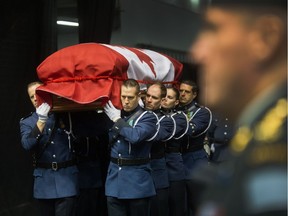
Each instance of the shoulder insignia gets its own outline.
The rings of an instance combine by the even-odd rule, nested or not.
[[[281,128],[285,121],[287,117],[287,108],[288,104],[286,99],[279,99],[274,107],[270,109],[260,122],[257,125],[255,129],[255,138],[257,141],[264,142],[262,141],[268,142],[272,142],[278,139],[281,134]]]
[[[132,128],[134,121],[134,119],[130,120],[129,119],[128,123]]]
[[[259,121],[255,128],[252,129],[247,127],[240,127],[231,141],[231,148],[235,153],[239,153],[243,151],[251,140],[254,139],[258,142],[263,144],[277,141],[283,132],[281,129],[287,117],[287,107],[288,103],[286,99],[279,99],[276,105],[267,112],[260,122]]]
[[[190,120],[194,113],[193,111],[186,113],[188,119]]]
[[[34,113],[32,112],[27,115],[21,118],[20,121],[21,121],[29,117]]]

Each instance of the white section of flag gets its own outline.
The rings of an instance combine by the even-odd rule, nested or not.
[[[111,49],[112,49],[120,54],[125,58],[126,58],[129,63],[127,74],[128,78],[131,78],[136,80],[147,81],[156,81],[167,82],[174,81],[175,73],[175,69],[173,63],[165,56],[157,52],[151,50],[134,48],[150,57],[152,61],[152,64],[154,68],[154,71],[152,71],[148,64],[144,61],[138,57],[136,53],[124,47],[104,44],[103,45]],[[140,83],[141,91],[147,87],[145,85]]]

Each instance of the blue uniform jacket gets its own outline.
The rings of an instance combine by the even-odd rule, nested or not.
[[[180,139],[179,140],[181,144],[183,154],[182,155],[185,167],[186,179],[192,179],[192,173],[196,166],[200,163],[208,163],[207,155],[203,147],[206,134],[207,131],[210,126],[212,119],[212,113],[208,108],[201,106],[194,101],[190,102],[192,103],[180,108],[187,116],[188,122],[189,120],[189,125],[188,130],[185,136]]]
[[[169,115],[165,115],[164,113],[159,110],[158,110],[154,112],[157,115],[159,119],[158,123],[160,127],[159,126],[159,131],[152,145],[151,152],[151,156],[152,160],[151,161],[152,175],[156,190],[157,189],[165,188],[169,187],[169,183],[168,172],[166,165],[165,154],[165,142],[173,137],[175,132],[176,127],[175,126],[175,121]]]
[[[207,133],[207,135],[210,146],[212,145],[211,151],[214,150],[214,151],[211,156],[211,161],[216,162],[222,162],[228,160],[229,158],[228,144],[232,138],[232,137],[234,133],[234,125],[233,127],[226,116],[226,118],[213,116],[213,120],[211,125]]]
[[[227,117],[225,118],[217,117],[213,117],[213,120],[211,125],[208,131],[207,135],[210,144],[214,143],[224,145],[228,145],[228,144],[232,138],[234,133],[234,127],[229,121]]]
[[[181,111],[178,111],[170,113],[172,119],[173,117],[175,124],[175,132],[174,137],[166,142],[166,164],[168,171],[169,181],[177,181],[184,180],[185,178],[185,170],[182,155],[180,152],[180,144],[179,139],[185,135],[188,129],[188,123],[186,115]],[[179,149],[179,152],[175,152],[169,151],[170,148],[177,149]]]
[[[157,126],[158,118],[153,112],[145,111],[139,106],[130,113],[122,112],[122,119],[118,120],[113,126],[110,131],[111,157],[118,158],[127,158],[131,159],[140,158],[149,158],[152,142],[148,140],[154,139],[157,134]],[[126,166],[118,166],[117,164],[110,162],[107,175],[105,187],[106,196],[115,197],[121,199],[133,199],[149,197],[155,195],[155,189],[151,173],[150,163],[140,165]],[[137,115],[135,118],[134,114]]]
[[[55,114],[50,114],[42,134],[36,125],[39,116],[34,112],[29,116],[20,120],[21,142],[24,149],[29,150],[40,151],[39,148],[45,144],[49,138],[54,124],[55,124],[55,133],[49,145],[47,146],[39,160],[39,162],[49,163],[56,162],[60,162],[72,160],[72,152],[69,145],[68,136],[65,130],[66,130],[65,123],[61,122],[61,124],[55,121]],[[69,166],[69,167],[56,170],[41,168],[35,168],[33,173],[34,177],[34,197],[38,199],[50,199],[74,196],[78,194],[78,170],[76,166]]]

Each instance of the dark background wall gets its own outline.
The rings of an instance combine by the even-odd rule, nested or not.
[[[28,215],[34,210],[31,204],[32,178],[31,156],[25,152],[20,145],[19,124],[20,118],[28,114],[32,107],[27,102],[26,84],[31,80],[36,80],[35,67],[39,62],[39,58],[40,42],[39,38],[41,25],[40,20],[35,17],[40,17],[39,13],[41,9],[41,1],[35,0],[28,1],[9,1],[1,2],[0,11],[1,18],[0,35],[0,56],[1,90],[1,121],[0,137],[1,141],[0,148],[0,216],[21,215]]]
[[[1,97],[0,146],[0,216],[30,216],[37,215],[32,195],[33,188],[32,163],[31,154],[23,149],[20,142],[19,120],[30,113],[34,109],[30,103],[27,93],[26,87],[28,83],[37,79],[36,68],[44,58],[59,48],[59,37],[66,38],[59,35],[59,28],[56,27],[57,9],[57,0],[5,0],[0,3],[0,78],[1,82],[0,93]],[[152,37],[152,33],[147,34],[144,41],[136,41],[137,33],[137,29],[134,30],[134,39],[130,36],[124,37],[132,30],[126,26],[122,32],[118,27],[113,37],[113,20],[115,13],[114,9],[117,2],[113,0],[109,1],[93,0],[80,0],[78,15],[80,23],[85,22],[82,26],[79,34],[73,36],[80,36],[81,42],[96,42],[109,43],[111,37],[120,44],[123,37],[123,45],[141,43],[148,41],[147,37]],[[183,78],[197,78],[195,68],[186,63],[184,69]],[[126,0],[127,11],[130,7],[127,0]],[[153,45],[157,45],[157,40],[162,39],[158,37]],[[127,19],[127,17],[122,17],[122,21]],[[175,42],[172,48],[175,48],[177,42]],[[87,6],[92,9],[88,11]],[[102,11],[100,12],[95,14],[95,11]],[[126,28],[127,33],[123,32]],[[168,40],[172,41],[171,36]],[[165,46],[162,42],[161,47]],[[168,44],[167,48],[171,48]],[[141,1],[142,6],[144,1]],[[89,28],[92,26],[96,28]]]

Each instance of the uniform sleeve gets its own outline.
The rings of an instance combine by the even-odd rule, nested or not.
[[[160,126],[159,131],[156,138],[154,139],[157,141],[166,141],[170,139],[174,136],[176,127],[175,120],[168,116],[166,116],[159,122],[160,124]]]
[[[157,125],[156,125],[158,120],[156,115],[150,112],[147,112],[142,116],[140,118],[134,126],[135,127],[132,127],[125,122],[127,124],[125,124],[120,120],[119,124],[116,125],[119,126],[119,135],[121,135],[124,139],[132,144],[137,144],[147,140],[151,138],[158,132],[157,129]]]
[[[20,123],[21,142],[21,143],[24,149],[29,150],[33,148],[38,142],[38,141],[41,137],[41,133],[38,128],[37,125],[32,123],[32,121],[28,122],[28,120],[21,120]]]
[[[119,119],[118,121],[114,123],[114,124],[110,130],[109,137],[109,141],[112,142],[114,141],[112,140],[116,140],[119,135],[121,130],[123,129],[121,128],[130,127],[132,128],[129,124],[122,119]]]
[[[176,138],[176,139],[181,137],[186,134],[186,133],[188,129],[188,124],[186,115],[182,112],[181,113],[177,113],[171,117],[174,118],[174,119],[176,123],[176,129],[174,137]]]
[[[211,124],[207,132],[207,135],[210,146],[214,141],[214,134],[217,127],[217,124],[216,119],[213,119]]]
[[[199,111],[192,117],[189,122],[189,127],[187,133],[188,136],[193,137],[197,136],[198,135],[207,131],[211,123],[212,117],[211,111],[206,108],[202,108],[202,106]]]

